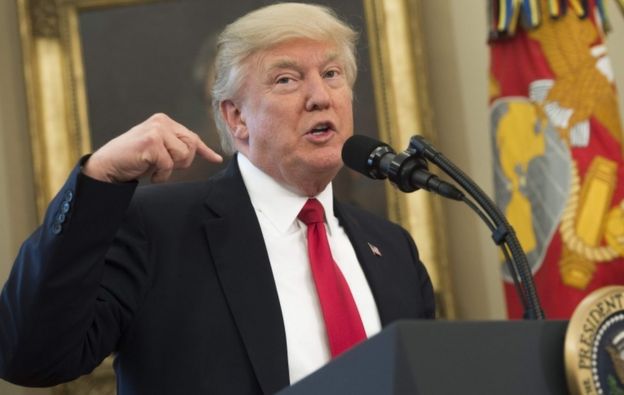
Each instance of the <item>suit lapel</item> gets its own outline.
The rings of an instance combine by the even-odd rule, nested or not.
[[[406,294],[395,288],[399,281],[394,281],[394,277],[401,274],[392,269],[394,262],[390,262],[389,254],[384,254],[384,240],[380,239],[366,229],[350,211],[343,204],[334,201],[335,212],[340,224],[345,230],[352,244],[358,259],[366,277],[377,306],[382,326],[386,326],[392,322],[409,316],[409,310],[405,309],[402,300],[398,300],[397,295]]]
[[[273,393],[289,384],[286,342],[280,305],[268,256],[258,221],[242,179],[235,159],[234,158],[221,178],[216,180],[206,201],[207,208],[211,213],[210,218],[204,224],[211,254],[227,301],[244,343],[261,388],[265,394]]]

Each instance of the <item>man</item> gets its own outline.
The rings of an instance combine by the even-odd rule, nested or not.
[[[401,227],[333,200],[331,182],[342,165],[340,156],[343,143],[352,133],[352,88],[356,74],[354,50],[355,33],[324,7],[286,3],[259,9],[230,24],[220,36],[213,95],[215,112],[224,147],[238,153],[224,172],[206,182],[136,188],[136,178],[150,176],[153,182],[166,181],[173,169],[186,168],[197,154],[213,163],[222,160],[193,133],[163,114],[154,115],[81,161],[50,206],[43,225],[24,243],[0,301],[0,376],[19,384],[37,386],[53,385],[89,372],[113,352],[119,392],[123,394],[148,393],[271,394],[322,366],[333,357],[399,318],[430,318],[435,314],[431,283],[409,235]],[[329,278],[316,265],[320,255],[332,267],[329,287],[316,277]],[[304,213],[311,204],[322,222],[310,223]],[[327,292],[339,293],[344,300],[324,299]]]

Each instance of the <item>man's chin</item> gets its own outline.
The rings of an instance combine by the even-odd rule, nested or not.
[[[313,158],[307,162],[307,166],[312,173],[325,174],[330,173],[337,174],[343,165],[342,159],[338,156],[333,155],[331,156],[324,156]]]

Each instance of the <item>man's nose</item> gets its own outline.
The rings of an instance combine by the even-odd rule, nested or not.
[[[329,88],[325,79],[320,75],[308,79],[307,84],[307,93],[306,104],[305,106],[307,111],[315,111],[327,109],[330,106],[331,100]]]

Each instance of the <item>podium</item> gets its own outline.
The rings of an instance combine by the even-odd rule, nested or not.
[[[568,394],[564,368],[564,339],[568,321],[401,321],[391,325],[365,342],[350,350],[292,386],[280,391],[278,395],[345,395],[349,394],[375,395],[498,394],[512,395]]]

